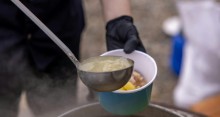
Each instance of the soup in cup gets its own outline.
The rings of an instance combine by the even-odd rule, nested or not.
[[[115,50],[109,51],[101,55],[102,56],[114,55],[115,56],[122,56],[133,60],[134,62],[134,71],[135,71],[141,75],[141,77],[144,82],[145,83],[140,85],[142,86],[138,86],[136,87],[134,83],[133,85],[131,80],[124,86],[121,88],[115,91],[111,92],[99,92],[99,100],[101,105],[105,110],[114,114],[123,115],[131,115],[139,112],[145,109],[148,105],[150,100],[153,83],[156,77],[157,73],[157,66],[155,61],[152,57],[145,53],[139,51],[135,51],[130,54],[126,54],[122,49],[117,49],[119,50]],[[132,85],[129,90],[125,89],[126,85]]]

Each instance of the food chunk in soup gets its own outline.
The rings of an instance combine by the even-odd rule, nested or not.
[[[143,86],[147,83],[146,79],[143,78],[143,77],[139,72],[135,71],[132,73],[132,75],[128,83],[125,84],[127,85],[125,85],[121,88],[118,90],[125,90],[123,91],[132,90],[139,88]]]

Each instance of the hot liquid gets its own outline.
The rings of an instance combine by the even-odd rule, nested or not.
[[[98,57],[87,59],[87,60],[82,62],[79,68],[84,71],[95,72],[108,72],[124,69],[129,67],[133,64],[127,59],[122,57],[106,56],[101,56],[103,57]]]

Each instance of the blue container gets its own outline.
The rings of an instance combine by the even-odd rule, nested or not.
[[[147,87],[142,90],[136,92],[130,93],[119,93],[105,92],[99,93],[100,100],[99,100],[101,105],[109,112],[120,115],[131,115],[142,111],[148,106],[151,95],[152,87],[153,83]]]
[[[184,37],[182,33],[180,33],[172,37],[172,49],[171,56],[170,65],[173,72],[178,75],[180,74],[182,64],[183,52],[185,41]]]

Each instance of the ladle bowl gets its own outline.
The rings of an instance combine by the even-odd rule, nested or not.
[[[133,67],[133,65],[127,68],[115,71],[107,72],[90,72],[79,69],[79,67],[81,64],[76,58],[75,56],[70,50],[54,33],[45,25],[25,6],[18,0],[11,0],[18,8],[34,22],[51,40],[61,48],[74,64],[76,67],[78,71],[78,74],[81,79],[83,83],[94,90],[99,91],[112,91],[120,88],[127,83],[128,79],[129,80],[132,73]],[[132,60],[129,61],[133,64]],[[97,57],[98,58],[101,56]]]
[[[79,69],[78,70],[78,75],[81,79],[83,83],[94,90],[103,92],[104,91],[113,91],[118,89],[124,86],[129,80],[132,74],[133,69],[134,65],[134,61],[126,58],[130,64],[130,66],[126,68],[120,70],[107,72],[90,72]],[[95,59],[99,59],[99,57],[95,57]],[[100,56],[101,58],[106,57],[104,56]],[[115,55],[114,57],[116,57]]]

